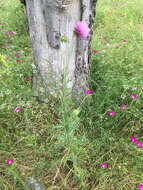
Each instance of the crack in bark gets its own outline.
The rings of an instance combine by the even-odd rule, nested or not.
[[[62,6],[62,0],[45,0],[44,12],[43,13],[45,18],[46,24],[46,29],[48,44],[49,42],[50,46],[56,49],[60,49],[60,36],[61,38],[60,29],[60,13]]]

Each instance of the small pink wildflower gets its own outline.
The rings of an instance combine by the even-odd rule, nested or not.
[[[124,103],[121,107],[122,109],[126,109],[126,105]]]
[[[136,94],[133,94],[131,95],[133,100],[137,99],[136,98]]]
[[[5,45],[4,43],[2,46],[3,48],[7,46]]]
[[[105,38],[104,36],[104,40],[107,40],[106,36]]]
[[[6,41],[4,42],[8,44],[10,42]]]
[[[137,140],[134,135],[133,137],[132,135],[131,140],[133,142],[137,142]]]
[[[17,54],[16,57],[19,58],[20,58],[21,54]]]
[[[105,40],[104,45],[107,45],[107,42]]]
[[[86,94],[91,94],[91,91],[90,90],[86,90]]]
[[[20,108],[18,107],[12,112],[19,112],[20,110]]]
[[[83,21],[79,21],[76,25],[76,28],[75,28],[77,31],[81,39],[82,38],[87,38],[89,31],[88,25],[84,22]]]
[[[6,48],[10,49],[12,47],[9,46]]]
[[[115,114],[115,112],[111,111],[109,112],[110,116],[114,116]]]
[[[12,159],[8,159],[6,162],[7,165],[11,165],[13,162],[13,160]]]
[[[8,36],[8,32],[5,32],[5,35]]]
[[[25,30],[26,29],[27,32],[29,30],[29,26],[26,26]]]
[[[27,81],[28,81],[31,79],[29,78],[24,79]]]
[[[124,43],[128,42],[126,41],[128,40],[123,40]]]
[[[107,164],[103,162],[102,165],[103,168],[106,168],[107,166]]]
[[[119,48],[118,44],[116,47],[115,45],[115,48]]]
[[[21,61],[17,59],[16,62],[19,63]]]
[[[16,33],[12,30],[10,30],[10,34],[16,35]]]
[[[6,77],[6,74],[3,74],[1,75],[3,79],[4,78]]]
[[[93,51],[95,54],[98,53],[98,52],[95,48]]]
[[[142,148],[143,146],[141,142],[137,141],[136,144],[139,148]]]
[[[138,186],[140,190],[143,190],[143,184],[141,184]]]

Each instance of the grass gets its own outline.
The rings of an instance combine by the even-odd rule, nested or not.
[[[143,88],[143,68],[142,70],[143,61],[142,57],[143,51],[143,32],[142,28],[143,16],[142,12],[143,2],[135,0],[127,0],[129,1],[119,0],[115,2],[102,0],[97,3],[97,11],[94,28],[92,48],[92,63],[90,85],[91,94],[86,96],[91,100],[86,106],[84,103],[79,107],[76,106],[66,98],[66,88],[62,94],[62,102],[53,100],[48,104],[41,104],[35,100],[31,91],[32,79],[32,53],[30,45],[29,33],[25,28],[29,25],[19,2],[15,0],[11,0],[4,1],[0,0],[0,29],[0,43],[1,49],[0,58],[0,175],[0,189],[5,190],[25,190],[30,188],[27,184],[27,178],[32,176],[48,190],[70,190],[137,190],[139,184],[143,184],[143,149],[139,147],[129,139],[134,136],[143,144],[143,96],[142,92]],[[4,33],[10,30],[15,30],[16,36],[10,34],[10,40]],[[13,164],[6,166],[5,161],[10,158],[14,160]],[[107,169],[100,166],[103,162],[107,164]],[[137,98],[134,101],[130,95],[136,94]],[[12,112],[17,107],[21,107],[19,112]],[[116,113],[114,117],[109,114],[111,110]],[[126,109],[121,109],[122,104],[126,104]],[[21,54],[21,58],[16,58],[15,54]],[[99,52],[93,53],[94,48]],[[6,47],[1,47],[5,43]],[[30,81],[25,80],[30,77]],[[6,45],[5,41],[10,42]],[[103,44],[106,40],[107,44]]]

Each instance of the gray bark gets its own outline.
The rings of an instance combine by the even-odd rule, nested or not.
[[[89,81],[91,61],[91,45],[92,29],[96,12],[96,4],[97,0],[26,0],[27,13],[30,30],[30,36],[32,49],[35,68],[33,68],[33,89],[36,89],[36,94],[34,94],[42,99],[43,95],[43,91],[45,90],[47,94],[47,98],[50,95],[57,97],[59,96],[59,92],[63,86],[63,57],[64,55],[65,65],[67,65],[67,79],[71,81],[67,84],[67,88],[73,89],[69,94],[70,97],[72,93],[76,96],[77,103],[82,99],[80,98],[86,96],[86,90],[89,89]],[[89,27],[90,31],[89,36],[85,39],[81,39],[74,31],[76,25],[78,21],[83,21],[87,23]],[[67,36],[67,42],[65,43],[61,42],[61,36]],[[72,43],[71,54],[70,49],[71,39]],[[47,99],[43,99],[45,101]]]

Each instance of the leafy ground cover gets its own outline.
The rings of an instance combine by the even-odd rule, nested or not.
[[[121,0],[100,0],[97,4],[92,47],[92,63],[90,84],[90,88],[87,92],[88,105],[82,104],[78,107],[68,100],[66,96],[66,88],[61,94],[62,98],[56,101],[51,99],[49,104],[43,104],[36,101],[31,91],[32,79],[32,53],[30,45],[28,22],[20,3],[16,0],[0,0],[0,109],[0,189],[5,190],[25,190],[30,188],[27,184],[27,178],[32,176],[48,190],[70,190],[132,190],[143,189],[143,150],[142,146],[143,142],[143,96],[142,92],[143,88],[143,61],[142,57],[143,53],[143,12],[142,14],[143,1]]]

